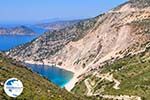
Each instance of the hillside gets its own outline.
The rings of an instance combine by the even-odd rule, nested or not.
[[[112,100],[149,100],[150,96],[150,83],[149,85],[150,79],[150,44],[149,46],[144,53],[143,52],[137,55],[132,56],[128,56],[124,58],[116,60],[115,62],[104,62],[107,63],[103,66],[101,66],[101,69],[93,70],[82,76],[83,78],[76,85],[72,91],[77,94],[79,94],[91,96],[95,96],[99,98],[103,98]]]
[[[22,81],[24,86],[24,90],[22,94],[14,100],[88,100],[88,98],[84,98],[76,95],[74,95],[68,92],[64,89],[59,88],[53,84],[49,82],[49,81],[27,69],[27,68],[21,65],[17,62],[11,59],[9,59],[5,57],[1,54],[0,55],[0,100],[11,100],[13,99],[9,97],[4,93],[3,86],[4,82],[8,79],[13,77],[17,78]]]
[[[130,0],[128,1],[113,9],[112,11],[122,12],[123,11],[129,12],[136,11],[140,11],[138,10],[145,11],[143,10],[149,11],[150,7],[150,1],[148,0]]]
[[[29,43],[23,46],[16,47],[16,48],[11,50],[6,54],[10,57],[15,59],[19,61],[31,63],[37,63],[52,64],[54,63],[58,65],[62,68],[73,71],[75,74],[74,78],[71,81],[66,87],[69,91],[74,87],[75,83],[82,79],[82,76],[92,70],[99,70],[102,66],[106,64],[105,62],[112,62],[130,55],[131,56],[138,54],[142,52],[145,52],[147,47],[149,47],[150,35],[150,5],[149,0],[129,0],[129,1],[115,8],[110,11],[93,18],[83,20],[73,25],[66,27],[63,29],[47,32],[43,35]]]
[[[87,19],[75,24],[70,26],[63,29],[50,31],[51,32],[47,32],[43,35],[36,39],[30,43],[27,44],[23,46],[20,46],[10,51],[9,56],[14,56],[14,58],[18,56],[22,57],[23,58],[22,60],[28,59],[32,59],[36,61],[41,61],[41,59],[47,59],[66,46],[69,42],[73,41],[77,41],[86,35],[89,30],[92,29],[95,24],[97,20],[97,18],[92,18],[94,19]]]

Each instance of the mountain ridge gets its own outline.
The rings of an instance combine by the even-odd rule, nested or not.
[[[132,11],[138,11],[145,10],[149,11],[150,7],[150,1],[148,0],[128,0],[128,1],[111,10],[111,11],[124,12],[130,12],[128,11],[132,12],[130,11],[134,12]]]
[[[45,23],[37,24],[37,26],[41,27],[47,30],[59,30],[72,25],[80,21],[81,20],[68,20],[62,21],[64,20],[60,21],[56,21],[48,23],[49,22]]]

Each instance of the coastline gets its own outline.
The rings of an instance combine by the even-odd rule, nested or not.
[[[66,84],[64,85],[66,86],[64,86],[67,91],[71,91],[75,85],[76,83],[76,81],[77,83],[79,79],[78,78],[79,75],[81,75],[82,71],[75,71],[75,69],[73,68],[67,68],[63,66],[55,65],[57,68],[58,66],[58,68],[66,70],[71,72],[74,73],[72,79]],[[52,64],[47,62],[41,63],[43,62],[28,61],[25,61],[25,63],[32,64],[40,64],[38,65],[42,64],[50,66],[54,65],[55,64]]]
[[[65,89],[69,91],[69,92],[73,89],[75,85],[78,81],[79,79],[78,78],[79,74],[74,74],[72,79],[65,85]]]
[[[24,63],[33,64],[44,65],[42,64],[49,66],[53,66],[54,65],[59,68],[62,69],[73,72],[74,74],[75,72],[76,71],[72,68],[65,68],[64,66],[60,66],[55,64],[47,63],[49,62],[43,62],[45,63],[40,62],[36,61],[38,62],[34,61],[24,61]]]

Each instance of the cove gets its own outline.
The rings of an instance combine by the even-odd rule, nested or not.
[[[64,87],[73,77],[73,73],[69,71],[59,68],[58,67],[54,65],[50,66],[46,65],[29,64],[26,64],[28,68],[32,70],[32,71],[37,73],[43,77],[47,78],[47,79],[58,86],[62,88],[64,88]]]

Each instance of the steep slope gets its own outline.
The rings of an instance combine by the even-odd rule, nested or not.
[[[119,6],[112,10],[115,11],[121,12],[124,11],[128,11],[126,12],[132,11],[145,10],[149,11],[150,7],[150,1],[148,0],[129,0],[129,1]]]
[[[149,100],[150,96],[150,83],[149,85],[150,79],[150,44],[149,42],[149,47],[146,48],[146,51],[139,54],[133,56],[129,56],[115,61],[114,63],[106,62],[107,64],[101,67],[101,69],[96,70],[92,70],[87,74],[84,75],[82,79],[78,82],[72,91],[77,94],[79,94],[91,96],[95,96],[98,98],[103,98],[113,100]]]
[[[55,31],[45,33],[45,34],[29,43],[23,46],[20,46],[8,52],[8,56],[20,61],[23,61],[31,63],[37,63],[52,64],[54,63],[65,69],[73,71],[75,73],[75,77],[70,84],[69,89],[71,89],[78,80],[78,76],[88,71],[98,69],[107,61],[114,61],[117,59],[125,57],[125,56],[137,54],[144,51],[150,40],[150,15],[149,0],[137,0],[137,2],[134,0],[130,0],[130,1],[110,11],[109,12],[93,18],[81,21],[73,25],[60,30],[53,30]]]
[[[23,66],[21,65],[17,62],[13,60],[9,59],[5,57],[1,54],[0,55],[0,100],[11,100],[13,99],[9,97],[4,93],[3,86],[4,82],[8,79],[14,77],[19,79],[23,82],[24,88],[23,93],[18,97],[14,100],[87,100],[89,99],[85,97],[85,98],[75,95],[72,94],[63,89],[61,89],[51,83],[47,80],[38,75],[27,69]]]
[[[69,27],[63,28],[65,29],[50,31],[51,32],[46,32],[45,34],[34,40],[30,43],[27,44],[23,46],[20,46],[10,51],[9,56],[16,56],[16,60],[18,58],[17,56],[21,57],[22,60],[31,60],[40,61],[44,59],[48,59],[48,58],[53,56],[54,55],[63,48],[70,42],[73,41],[77,41],[86,35],[89,30],[94,26],[97,21],[98,18],[92,18],[94,19],[90,19],[84,20],[76,24]]]

